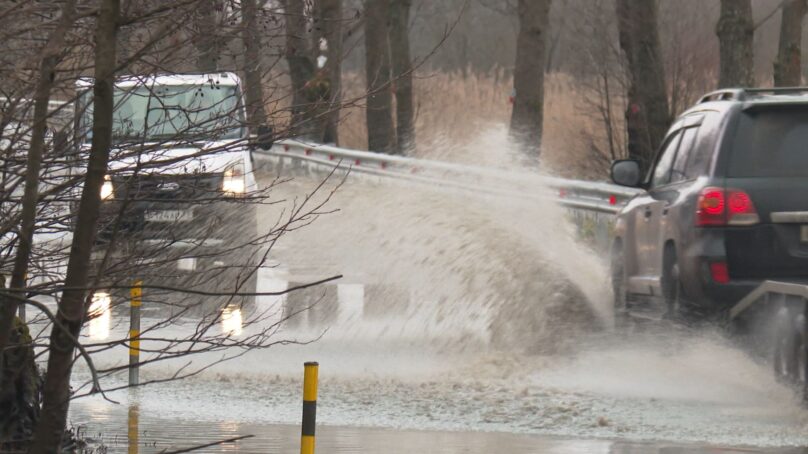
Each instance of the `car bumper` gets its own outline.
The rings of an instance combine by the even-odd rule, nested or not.
[[[730,281],[725,283],[716,282],[712,275],[710,267],[713,263],[728,263],[726,244],[726,228],[710,228],[708,229],[698,229],[692,241],[680,245],[679,255],[680,259],[680,280],[688,301],[695,305],[708,309],[724,310],[730,308],[767,279],[777,279],[782,276],[773,275],[754,279],[733,277],[731,264],[729,268]]]
[[[255,205],[237,200],[222,200],[202,203],[178,203],[170,202],[152,203],[136,202],[124,204],[120,201],[105,201],[101,206],[97,243],[107,243],[114,239],[133,240],[149,245],[174,248],[208,246],[216,246],[250,238],[255,233]]]

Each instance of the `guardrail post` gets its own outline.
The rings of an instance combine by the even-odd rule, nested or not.
[[[140,312],[142,301],[142,280],[135,280],[130,290],[130,319],[129,342],[129,386],[135,386],[139,384],[140,325]]]
[[[304,367],[303,408],[302,419],[301,444],[301,454],[314,454],[315,450],[316,403],[317,397],[318,375],[318,362],[305,362]]]

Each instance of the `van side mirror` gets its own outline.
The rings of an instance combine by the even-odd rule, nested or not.
[[[274,142],[273,137],[274,133],[273,129],[269,126],[265,125],[261,125],[257,127],[257,134],[250,137],[250,147],[253,149],[260,149],[267,150],[272,147]]]
[[[611,168],[611,178],[615,184],[623,186],[634,187],[638,187],[641,185],[640,166],[638,160],[623,160],[613,161]]]

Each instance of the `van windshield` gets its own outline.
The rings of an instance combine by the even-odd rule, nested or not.
[[[739,121],[729,164],[728,177],[808,177],[808,108],[782,108],[747,112],[742,113]]]
[[[130,141],[203,140],[207,141],[238,138],[242,136],[244,120],[238,87],[206,85],[141,86],[121,88],[116,88],[114,95],[113,132],[113,141],[117,143]],[[89,142],[92,137],[92,103],[85,110],[82,119],[82,130],[86,132],[85,141]],[[92,93],[88,92],[85,96],[91,99]]]

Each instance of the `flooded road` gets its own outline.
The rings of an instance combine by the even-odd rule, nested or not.
[[[341,281],[279,297],[260,297],[250,306],[223,309],[218,329],[236,339],[259,332],[291,312],[311,307],[281,325],[272,338],[279,343],[266,350],[230,352],[230,360],[206,367],[225,358],[221,352],[150,364],[141,370],[141,382],[166,380],[181,370],[202,369],[186,380],[109,393],[114,405],[96,396],[77,399],[71,405],[70,421],[85,426],[89,435],[100,434],[112,452],[124,452],[130,408],[137,408],[139,452],[152,452],[245,434],[257,435],[234,446],[212,447],[203,452],[295,452],[298,445],[303,361],[320,362],[319,451],[337,453],[372,452],[514,452],[646,453],[725,452],[794,452],[793,447],[808,446],[808,416],[790,390],[774,381],[769,367],[740,350],[717,330],[690,331],[662,324],[637,332],[612,329],[610,315],[611,298],[604,259],[581,242],[562,210],[551,203],[537,204],[363,180],[346,182],[327,205],[339,211],[317,216],[309,226],[288,233],[272,248],[269,264],[259,272],[258,291],[275,291],[341,273]],[[320,183],[316,176],[299,176],[274,190],[279,203],[266,208],[260,219],[268,225]],[[106,311],[99,301],[101,314],[84,331],[88,339],[125,338],[129,316],[123,306]],[[170,338],[193,332],[199,321],[189,318],[185,324],[159,327],[150,336]],[[95,355],[100,368],[128,362],[126,349],[117,347]],[[144,326],[157,326],[161,319],[144,295]],[[78,363],[73,388],[86,391],[89,375]],[[126,373],[104,377],[103,385],[111,389],[126,384]],[[325,197],[336,181],[319,194]]]
[[[450,432],[399,430],[359,427],[322,426],[318,428],[317,452],[348,454],[408,454],[413,452],[436,454],[487,454],[504,452],[522,454],[724,454],[744,453],[802,454],[808,451],[799,448],[785,449],[756,449],[669,443],[650,443],[598,440],[574,440],[518,434],[490,432]],[[239,423],[203,423],[140,417],[137,425],[138,437],[128,438],[126,428],[121,429],[119,422],[124,415],[105,415],[93,418],[92,428],[101,433],[86,432],[86,436],[94,440],[103,440],[110,453],[145,454],[185,448],[246,435],[254,435],[250,438],[213,447],[204,448],[193,452],[210,453],[238,452],[248,454],[262,454],[267,453],[290,454],[299,452],[299,426],[283,425],[262,425]]]
[[[473,436],[510,444],[508,433],[541,437],[513,438],[514,452],[544,452],[523,440],[538,443],[548,437],[586,441],[570,452],[656,452],[657,447],[672,444],[775,448],[807,445],[806,418],[790,391],[775,383],[767,367],[758,364],[716,335],[704,334],[687,340],[677,335],[656,341],[650,337],[633,338],[637,345],[613,337],[594,339],[579,354],[560,356],[489,354],[442,355],[440,349],[411,350],[411,344],[325,338],[310,346],[287,346],[249,354],[182,381],[109,394],[121,405],[113,405],[97,397],[76,399],[71,408],[71,422],[87,425],[87,431],[120,438],[126,427],[127,407],[138,406],[143,441],[198,441],[234,434],[256,434],[259,438],[244,446],[276,446],[265,432],[275,433],[277,425],[299,425],[301,406],[302,358],[321,361],[318,418],[321,427],[354,427],[358,448],[326,452],[373,452],[374,439],[364,428],[431,431],[430,435],[459,432],[486,432]],[[145,369],[141,380],[166,378],[167,371]],[[497,452],[469,448],[451,443],[445,452]],[[338,447],[336,432],[325,429],[323,443]],[[623,450],[609,451],[611,443],[597,440],[624,440]],[[123,385],[125,375],[108,378],[107,385]],[[457,434],[448,436],[456,444],[467,439]],[[418,452],[403,445],[398,452]],[[229,452],[224,446],[207,452]],[[296,435],[284,442],[295,443]]]

